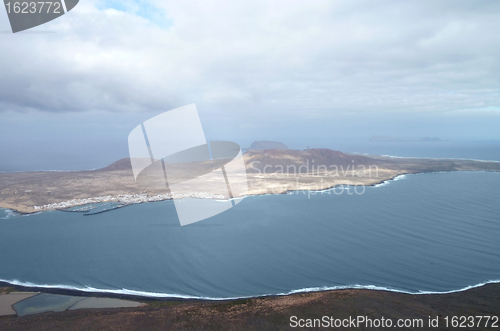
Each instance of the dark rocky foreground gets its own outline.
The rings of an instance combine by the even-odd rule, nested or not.
[[[320,319],[324,316],[330,316],[339,319],[362,316],[372,319],[392,319],[395,323],[397,319],[423,319],[424,327],[385,328],[395,330],[494,330],[500,328],[500,321],[496,328],[484,327],[484,319],[480,327],[446,327],[444,318],[448,315],[450,322],[453,316],[500,316],[500,284],[489,284],[484,286],[457,293],[424,295],[412,295],[382,291],[364,290],[345,290],[299,294],[287,296],[226,301],[222,302],[190,301],[149,301],[147,307],[120,309],[93,309],[69,311],[58,313],[47,313],[23,317],[0,317],[0,330],[161,330],[267,330],[318,329],[322,328],[292,328],[290,324],[290,316],[305,319]],[[433,318],[439,317],[439,327],[433,328],[428,326],[429,316]],[[324,328],[321,329],[379,330],[384,328]]]

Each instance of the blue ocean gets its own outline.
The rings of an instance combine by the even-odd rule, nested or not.
[[[362,288],[385,289],[410,293],[427,293],[457,291],[481,284],[500,280],[500,173],[482,172],[455,172],[408,175],[375,187],[367,187],[364,194],[355,194],[352,187],[343,191],[293,192],[289,194],[248,197],[228,211],[200,222],[180,227],[172,201],[167,201],[134,205],[91,216],[58,211],[48,211],[29,216],[19,215],[7,210],[0,210],[0,280],[18,284],[165,297],[206,298],[217,299],[269,295],[342,288]]]

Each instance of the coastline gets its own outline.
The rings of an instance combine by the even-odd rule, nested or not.
[[[28,215],[40,212],[54,210],[58,210],[76,207],[80,207],[96,203],[113,202],[123,203],[123,198],[137,198],[136,202],[124,203],[124,206],[150,202],[156,202],[168,200],[188,198],[187,197],[204,199],[227,200],[226,197],[208,194],[204,197],[196,196],[200,194],[177,194],[171,195],[167,194],[149,195],[142,195],[122,195],[102,197],[92,197],[59,202],[48,205],[40,206],[18,206],[0,201],[0,208],[7,209],[23,215]],[[357,184],[349,180],[341,182],[325,186],[317,189],[311,190],[310,184],[291,189],[275,190],[271,193],[265,192],[259,192],[249,193],[243,196],[239,196],[232,198],[234,199],[271,194],[275,195],[298,191],[322,191],[331,189],[340,186],[353,186]],[[365,186],[376,186],[391,181],[400,176],[406,175],[409,173],[401,173],[393,176],[374,180],[363,184]]]
[[[402,293],[361,289],[349,289],[319,292],[300,293],[283,296],[218,301],[188,300],[151,300],[140,298],[146,305],[134,308],[97,308],[45,313],[19,317],[13,316],[0,317],[0,329],[5,330],[137,330],[165,330],[169,329],[182,330],[236,330],[293,329],[290,324],[292,315],[302,319],[320,319],[325,316],[341,319],[355,318],[361,316],[372,319],[420,319],[426,322],[432,317],[439,319],[439,329],[451,329],[445,326],[445,318],[455,316],[497,316],[500,309],[500,284],[488,284],[456,293],[440,294],[410,295]]]
[[[319,187],[311,188],[311,184],[305,184],[292,189],[285,188],[276,190],[273,186],[272,192],[248,192],[248,194],[231,198],[205,193],[203,195],[198,193],[190,194],[163,194],[149,195],[145,194],[125,195],[121,195],[102,197],[92,197],[59,202],[43,206],[20,206],[0,201],[0,208],[12,211],[21,215],[31,215],[42,212],[54,210],[63,211],[68,211],[66,209],[77,207],[82,207],[98,203],[117,202],[122,204],[119,208],[139,204],[151,202],[157,202],[176,199],[191,198],[222,200],[240,199],[253,196],[289,194],[289,193],[305,191],[318,192],[327,191],[342,186],[355,186],[360,185],[368,187],[381,187],[386,185],[392,181],[396,181],[403,178],[407,175],[412,175],[436,173],[445,173],[461,171],[472,172],[497,172],[499,171],[479,170],[454,170],[448,171],[414,172],[415,173],[403,172],[384,178],[368,178],[372,180],[361,183],[357,183],[350,180],[337,180],[336,183],[326,185]],[[124,198],[131,199],[136,199],[132,202],[124,201]],[[272,180],[275,178],[264,178],[267,180]],[[110,210],[104,210],[97,213],[109,211]]]
[[[326,191],[341,186],[354,186],[359,185],[348,180],[341,182],[318,188],[312,189],[310,184],[301,186],[293,189],[286,189],[270,192],[259,192],[249,193],[243,196],[238,196],[226,199],[226,197],[216,196],[212,196],[200,197],[195,194],[162,194],[150,196],[151,195],[123,195],[103,197],[92,197],[78,200],[83,200],[80,202],[72,203],[76,200],[64,201],[56,203],[51,206],[28,206],[18,206],[4,203],[0,200],[0,208],[10,210],[22,215],[30,215],[45,211],[56,210],[63,211],[68,208],[81,207],[97,203],[112,202],[122,203],[122,207],[150,202],[157,202],[176,199],[182,199],[188,197],[206,199],[224,200],[238,199],[255,196],[287,194],[292,192],[307,191],[312,191],[317,192]],[[378,178],[361,185],[371,187],[375,187],[386,184],[410,173],[404,172],[385,178]],[[140,198],[141,200],[130,203],[123,203],[124,196],[132,198]],[[418,173],[411,173],[412,174],[420,174]]]
[[[372,285],[348,285],[328,286],[298,289],[276,294],[266,294],[250,296],[224,297],[209,297],[149,292],[123,289],[119,290],[88,288],[79,288],[63,285],[41,285],[16,281],[0,280],[0,288],[13,288],[18,292],[37,292],[55,294],[59,294],[75,296],[94,297],[117,298],[131,300],[154,301],[197,301],[211,302],[230,301],[246,299],[256,299],[293,296],[299,294],[330,292],[350,290],[362,290],[403,294],[413,296],[438,295],[442,295],[465,292],[474,289],[489,285],[498,285],[500,288],[500,279],[496,280],[491,280],[468,286],[454,290],[440,291],[424,291],[420,290],[416,292],[405,291],[388,287],[383,287]]]

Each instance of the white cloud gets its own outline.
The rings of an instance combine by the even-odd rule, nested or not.
[[[105,4],[94,1],[83,1],[69,14],[32,30],[56,32],[44,34],[0,34],[0,111],[34,109],[54,112],[95,110],[132,111],[168,109],[194,102],[203,107],[225,111],[237,109],[243,112],[265,111],[276,115],[307,111],[319,117],[338,112],[439,112],[500,106],[500,68],[498,58],[500,46],[500,3],[492,1],[483,2],[457,1],[430,2],[356,1],[258,1],[246,2],[222,1],[151,1],[147,3],[148,8],[161,8],[172,25],[167,28],[157,26],[158,17],[149,21],[139,8],[147,2],[128,2],[126,12],[103,8]],[[6,26],[6,17],[1,16],[0,26]]]

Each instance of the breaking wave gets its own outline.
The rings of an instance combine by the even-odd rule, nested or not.
[[[218,297],[198,296],[192,295],[174,294],[155,292],[142,291],[126,289],[101,289],[88,286],[81,287],[66,285],[57,285],[37,284],[29,282],[23,282],[16,280],[8,280],[0,279],[0,282],[8,283],[12,285],[33,288],[55,289],[68,290],[90,293],[105,293],[143,297],[154,298],[164,298],[185,299],[208,300],[215,301],[243,299],[278,296],[286,296],[301,293],[332,291],[340,290],[361,289],[376,291],[384,291],[414,295],[447,294],[461,292],[491,284],[499,284],[500,280],[491,280],[468,286],[454,290],[444,291],[427,291],[419,290],[415,292],[380,286],[372,285],[344,285],[334,286],[312,287],[293,290],[286,292],[271,294],[264,294],[252,296]]]
[[[394,177],[392,179],[386,180],[380,183],[373,186],[375,188],[386,186],[392,181],[396,181],[401,180],[407,177],[407,175],[406,174],[402,174]]]
[[[0,217],[0,219],[8,219],[16,217],[27,217],[39,214],[40,212],[31,213],[27,214],[20,213],[10,209],[0,209],[0,211],[2,211],[4,212],[4,216],[2,217]]]

